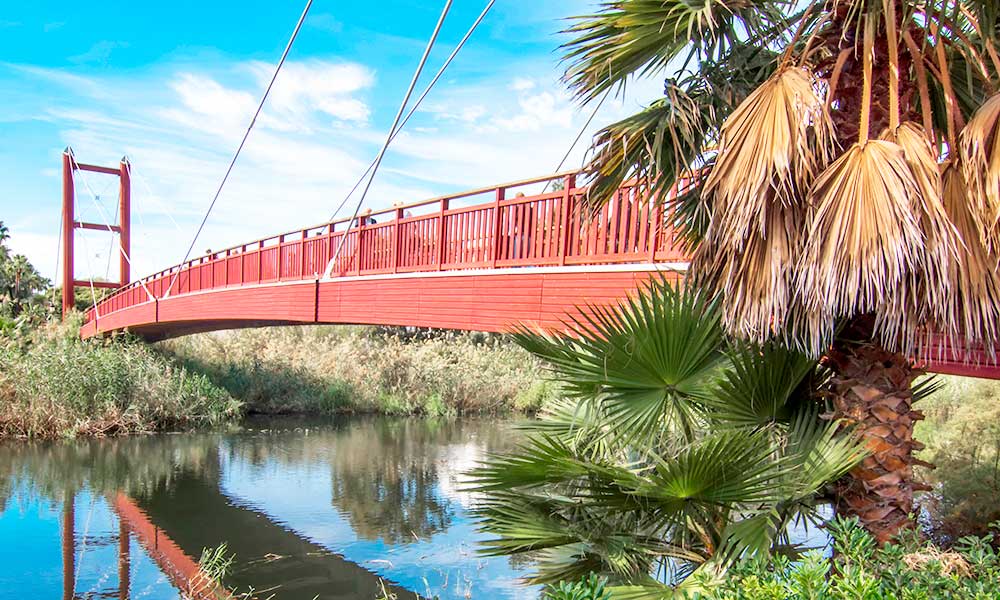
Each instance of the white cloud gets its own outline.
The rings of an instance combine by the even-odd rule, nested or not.
[[[257,102],[249,92],[228,89],[209,77],[188,73],[183,73],[169,85],[175,93],[181,105],[157,111],[159,115],[179,126],[189,128],[195,131],[206,131],[215,134],[232,133],[246,127],[247,122],[254,112]]]
[[[521,111],[510,117],[503,117],[492,120],[492,124],[502,130],[517,131],[538,131],[548,126],[568,127],[573,120],[574,108],[565,94],[560,94],[548,91],[535,94],[522,95],[517,101]]]
[[[318,111],[339,121],[364,122],[369,118],[370,110],[366,103],[354,95],[370,87],[374,84],[374,73],[364,66],[354,63],[333,63],[317,60],[310,61],[286,63],[279,75],[269,97],[267,114],[291,125],[305,127],[311,114]],[[252,62],[249,66],[262,90],[267,85],[273,73],[274,66],[264,62]]]
[[[306,25],[313,28],[331,33],[341,33],[343,29],[343,23],[331,14],[328,13],[312,14],[306,22]]]
[[[519,77],[514,80],[510,85],[510,89],[516,91],[527,91],[535,88],[536,84],[533,80]]]

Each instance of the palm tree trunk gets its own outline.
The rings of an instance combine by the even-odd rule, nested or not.
[[[913,527],[914,491],[928,489],[914,479],[913,466],[927,464],[914,457],[914,452],[923,448],[923,444],[913,439],[914,424],[924,416],[912,408],[912,381],[922,373],[904,355],[886,350],[868,336],[862,336],[860,342],[848,342],[842,337],[827,355],[826,360],[835,373],[829,389],[833,410],[830,416],[853,428],[864,440],[870,454],[864,461],[838,482],[835,491],[835,507],[838,514],[857,517],[865,528],[872,533],[880,544],[884,544],[901,531]]]
[[[885,349],[875,340],[872,316],[853,318],[838,337],[825,359],[835,374],[828,390],[832,405],[830,416],[855,429],[864,440],[871,454],[836,485],[834,504],[838,514],[858,517],[861,523],[882,545],[904,529],[913,527],[913,492],[927,488],[914,480],[913,465],[927,465],[913,454],[924,446],[913,438],[914,424],[924,416],[912,408],[912,381],[922,373],[904,355]],[[858,139],[859,123],[862,102],[863,74],[857,29],[849,24],[848,16],[856,3],[829,0],[826,8],[834,10],[834,17],[817,42],[826,46],[828,56],[817,69],[824,76],[830,77],[839,53],[845,48],[855,50],[846,59],[831,114],[842,147],[847,148]],[[890,66],[887,60],[888,40],[881,29],[876,36],[869,130],[876,137],[889,125],[889,115],[885,100],[890,93],[888,77]],[[910,55],[901,48],[899,56],[899,87],[903,120],[917,119],[911,99],[915,87],[910,78]],[[895,0],[897,15],[903,14],[903,2]]]

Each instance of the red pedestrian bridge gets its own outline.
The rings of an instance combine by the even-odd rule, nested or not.
[[[681,277],[688,264],[688,256],[658,205],[648,202],[643,188],[634,182],[623,185],[600,211],[590,216],[582,208],[586,188],[578,187],[573,172],[483,188],[377,211],[355,221],[344,219],[255,241],[197,258],[121,287],[88,311],[81,335],[87,337],[125,330],[154,341],[198,332],[249,327],[327,323],[394,325],[502,332],[517,324],[553,329],[561,327],[568,311],[586,305],[608,305],[625,297],[652,276]],[[936,360],[927,365],[934,371],[1000,379],[1000,367]]]

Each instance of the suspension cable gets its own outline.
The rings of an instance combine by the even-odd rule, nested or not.
[[[473,24],[443,64],[393,132],[390,137],[390,143],[404,127],[417,110],[423,101],[479,25],[484,19],[496,1],[490,0]],[[332,222],[349,199],[368,175],[375,165],[375,160],[373,160],[332,214],[328,221]]]
[[[348,227],[354,222],[368,192],[391,140],[393,133],[398,126],[403,113],[431,51],[452,3],[452,0],[447,0],[440,16],[412,78],[402,102],[399,107],[391,127],[371,169],[371,174],[363,190],[350,221],[348,221]],[[346,231],[338,243],[335,254],[331,257],[324,274],[324,278],[329,278],[342,249],[347,237]]]
[[[238,147],[231,160],[207,210],[180,264],[183,265],[188,259],[223,189],[245,144],[263,108],[267,98],[284,63],[300,30],[314,0],[307,0],[305,7],[291,35],[271,78],[269,83],[247,128]],[[172,278],[164,296],[168,297],[181,271],[179,268]]]

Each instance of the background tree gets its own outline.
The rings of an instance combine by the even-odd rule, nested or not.
[[[619,0],[606,3],[595,15],[577,18],[569,30],[574,37],[565,47],[567,83],[584,104],[612,89],[621,89],[632,78],[672,71],[663,97],[638,114],[606,127],[597,135],[589,167],[592,205],[604,202],[624,178],[637,176],[674,209],[677,224],[696,248],[692,278],[722,298],[722,324],[730,335],[758,343],[773,340],[822,358],[833,373],[827,387],[833,416],[860,427],[871,454],[839,486],[838,511],[855,515],[883,542],[908,524],[916,489],[913,426],[923,415],[913,409],[914,356],[929,351],[960,353],[938,342],[944,333],[966,350],[982,349],[993,357],[998,334],[1000,219],[1000,94],[1000,57],[996,47],[1000,6],[993,0],[815,0],[807,3],[766,0]],[[691,181],[686,193],[674,199],[664,194],[683,178]]]
[[[17,317],[33,306],[40,306],[45,300],[40,296],[49,286],[48,280],[41,276],[25,256],[11,253],[5,242],[10,238],[8,228],[0,220],[0,315],[6,315],[10,317]]]

